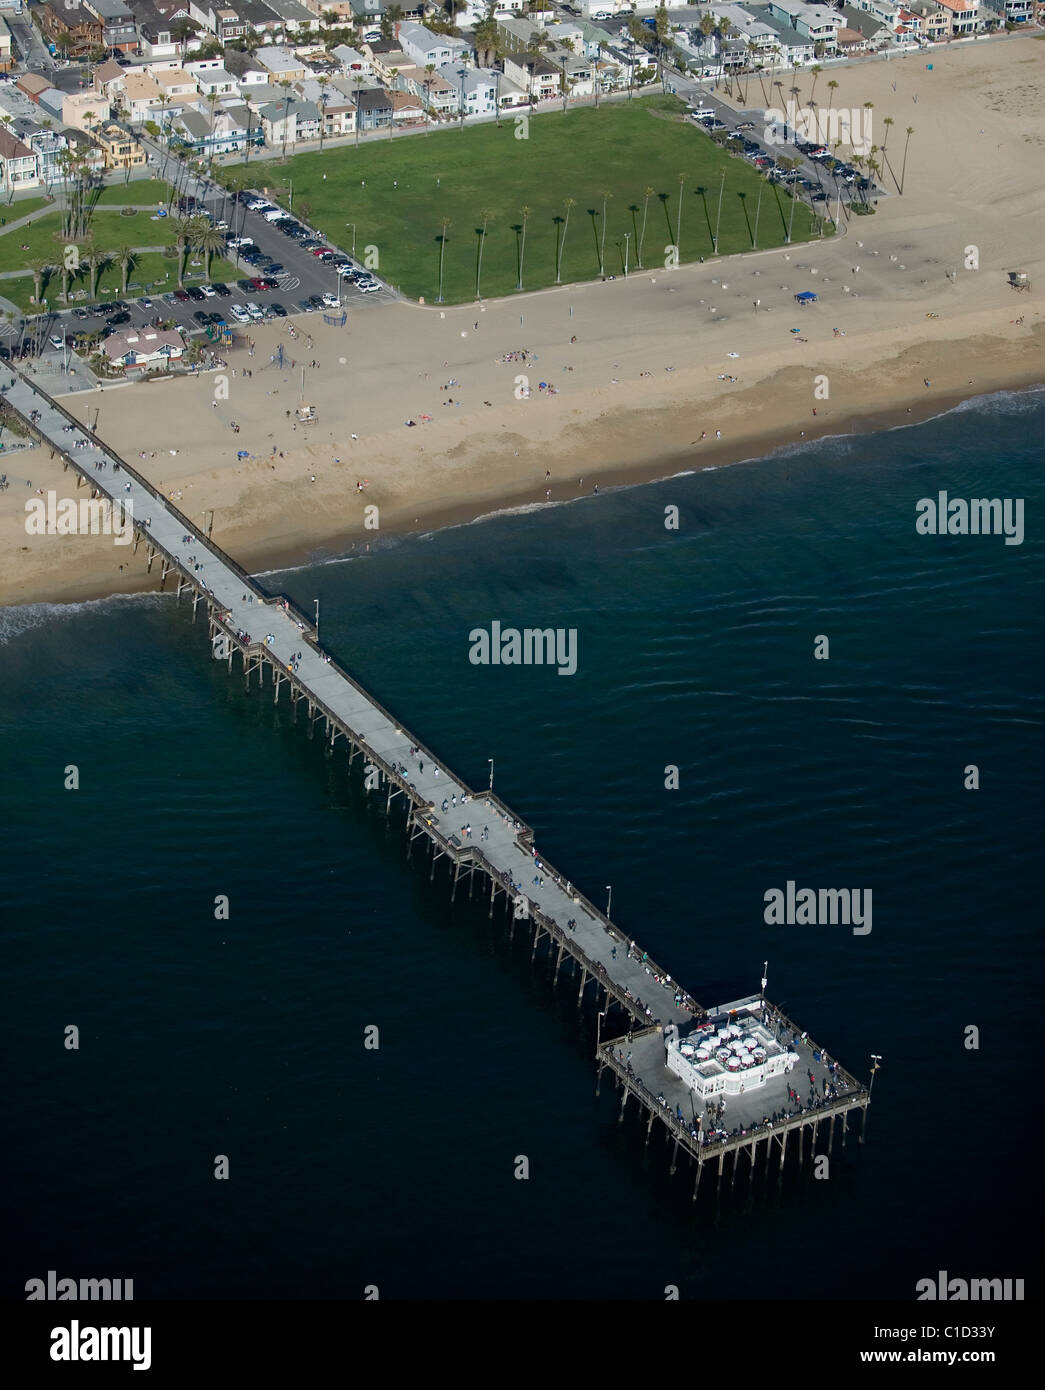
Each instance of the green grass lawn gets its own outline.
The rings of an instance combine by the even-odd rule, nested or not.
[[[17,199],[12,202],[4,201],[0,208],[0,214],[8,224],[20,218],[31,216],[44,207],[49,205],[49,200],[45,197],[32,197],[23,199]],[[6,228],[0,227],[0,235],[5,234]]]
[[[287,184],[293,180],[293,207],[343,249],[352,250],[352,221],[358,258],[369,245],[378,250],[378,273],[410,297],[437,298],[443,218],[449,219],[444,253],[443,296],[448,303],[474,300],[484,209],[489,214],[481,267],[481,294],[492,296],[515,292],[520,279],[527,291],[554,284],[560,243],[562,282],[597,278],[603,245],[605,274],[622,274],[626,248],[631,270],[637,267],[640,241],[643,266],[663,266],[669,245],[678,244],[682,262],[711,256],[716,225],[722,255],[752,249],[761,176],[746,162],[731,156],[689,121],[676,119],[684,108],[677,98],[658,96],[530,118],[527,139],[515,138],[520,127],[510,115],[500,126],[487,125],[299,155],[286,162],[251,163],[251,183],[287,204]],[[785,242],[792,200],[782,188],[763,185],[756,243],[762,249]],[[817,223],[807,204],[795,206],[792,237],[796,242],[815,234]],[[684,174],[680,238],[678,234],[680,174]],[[565,225],[565,199],[576,200]],[[523,239],[523,207],[529,207]]]
[[[145,207],[165,206],[171,196],[172,189],[167,183],[153,179],[113,184],[103,189],[98,200],[99,206],[114,205],[123,205]]]
[[[34,219],[31,228],[23,228],[10,235],[0,236],[0,271],[22,271],[33,260],[60,262],[64,254],[65,240],[59,234],[60,216],[55,208]],[[165,218],[153,221],[148,211],[144,209],[130,217],[111,210],[99,210],[93,216],[91,231],[93,238],[102,249],[112,251],[124,246],[165,246],[174,244],[174,233],[171,219]]]
[[[135,297],[146,294],[155,295],[177,288],[176,259],[167,259],[160,253],[147,253],[138,257],[129,274],[128,295]],[[30,302],[33,291],[33,281],[30,274],[16,279],[0,280],[0,294],[15,303],[24,311],[37,310]],[[118,263],[101,268],[98,279],[98,300],[120,297],[122,270]],[[241,275],[230,263],[216,257],[212,260],[210,280],[233,282]],[[51,309],[64,307],[60,299],[61,279],[55,275],[44,283],[43,292]],[[203,265],[194,265],[191,257],[186,270],[185,283],[189,285],[203,282]],[[71,283],[71,293],[89,289],[89,274],[86,269]],[[71,298],[70,305],[84,305],[88,300]]]

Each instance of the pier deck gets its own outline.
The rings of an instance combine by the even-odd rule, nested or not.
[[[205,604],[214,654],[229,663],[238,651],[248,686],[255,672],[261,685],[267,669],[276,701],[285,683],[295,706],[307,706],[310,736],[320,719],[332,749],[340,737],[347,743],[350,761],[361,753],[369,792],[384,795],[386,811],[396,795],[406,798],[409,841],[425,836],[435,860],[443,855],[454,865],[454,892],[461,876],[483,875],[489,885],[491,915],[498,891],[507,897],[512,920],[533,929],[533,953],[544,936],[557,953],[556,979],[565,956],[579,975],[578,1003],[592,980],[605,993],[604,1011],[616,1003],[628,1014],[631,1028],[654,1029],[634,1044],[654,1097],[665,1088],[655,1068],[664,1071],[659,1025],[674,1024],[685,1030],[702,1011],[691,997],[538,853],[526,824],[491,791],[474,792],[322,650],[313,624],[287,597],[268,593],[134,469],[35,383],[18,373],[0,375],[2,395],[27,423],[95,495],[132,511],[135,555],[144,544],[149,572],[158,559],[161,589],[173,574],[179,598],[187,591],[194,605]],[[629,1079],[612,1054],[600,1048],[600,1063]],[[686,1088],[673,1079],[671,1120]],[[861,1088],[852,1103],[867,1103]]]

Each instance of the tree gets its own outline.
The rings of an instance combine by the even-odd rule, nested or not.
[[[819,64],[814,64],[810,70],[813,77],[813,82],[810,97],[810,104],[812,104],[815,96],[815,91],[817,80],[823,69]]]
[[[321,75],[318,80],[321,90],[319,99],[320,119],[320,130],[319,153],[322,154],[325,131],[325,111],[330,98],[326,90],[330,83],[330,78],[326,75]]]
[[[423,85],[425,90],[426,97],[425,104],[425,125],[426,135],[429,131],[430,121],[431,88],[434,80],[435,64],[429,63],[425,65],[426,77]]]
[[[207,94],[206,99],[209,109],[210,131],[208,162],[208,172],[213,168],[215,136],[214,123],[214,115],[216,106],[219,100],[218,94],[213,90]]]
[[[906,129],[906,136],[903,154],[901,176],[899,183],[899,192],[901,196],[903,195],[905,182],[907,155],[911,136],[915,133],[914,128],[908,126]]]
[[[482,226],[479,232],[479,241],[477,251],[476,284],[476,300],[481,299],[480,285],[482,258],[488,225],[492,212],[488,209],[482,209]]]
[[[98,279],[100,271],[109,261],[109,255],[91,238],[86,241],[81,250],[81,260],[87,264],[90,272],[90,285],[89,296],[91,300],[96,299]]]
[[[443,303],[443,270],[444,264],[445,246],[447,238],[447,232],[451,222],[450,218],[442,217],[441,223],[439,269],[439,285],[437,298],[436,302]]]
[[[52,269],[47,261],[40,259],[35,259],[29,262],[28,267],[32,275],[34,288],[33,298],[36,303],[40,303],[42,298],[42,287],[44,275]]]
[[[647,186],[644,191],[643,210],[641,233],[638,238],[637,251],[638,268],[642,269],[642,256],[644,239],[646,231],[649,199],[653,196],[654,190],[651,186]]]
[[[223,251],[225,243],[224,235],[204,219],[199,219],[192,232],[192,244],[194,249],[204,255],[205,263],[205,278],[209,281],[212,256]],[[307,216],[302,208],[302,215]]]
[[[356,74],[353,80],[355,91],[356,100],[355,123],[355,143],[358,147],[361,124],[361,115],[358,102],[359,95],[364,85],[364,79],[361,74]]]
[[[192,219],[181,217],[174,219],[174,232],[177,255],[178,285],[183,286],[185,254],[191,238],[193,226]]]
[[[571,197],[567,197],[563,204],[565,215],[562,225],[556,268],[556,284],[561,284],[561,268],[565,242],[571,209],[576,206],[576,200]]]
[[[600,277],[604,276],[605,272],[605,244],[607,220],[607,210],[608,202],[613,196],[610,191],[604,190],[602,196],[603,200],[602,215],[602,227],[599,252],[599,269]]]
[[[119,263],[121,270],[121,294],[126,295],[130,270],[136,259],[134,249],[125,245],[119,248],[114,254],[115,260]]]
[[[289,131],[289,109],[292,99],[291,93],[292,83],[287,79],[283,79],[278,84],[284,92],[283,107],[284,108],[281,162],[286,163],[286,149]]]
[[[686,176],[685,172],[680,172],[678,176],[679,190],[679,195],[675,241],[681,257],[681,230],[684,187]]]
[[[521,221],[519,249],[519,271],[517,287],[517,291],[521,291],[523,287],[523,276],[525,245],[527,225],[531,210],[525,204],[520,210]]]

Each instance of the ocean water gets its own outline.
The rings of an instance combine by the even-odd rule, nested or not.
[[[767,959],[770,995],[861,1078],[881,1053],[865,1144],[836,1145],[827,1181],[793,1170],[691,1198],[692,1177],[633,1116],[620,1126],[610,1081],[595,1096],[594,1021],[496,917],[405,856],[401,821],[387,823],[337,757],[208,655],[204,627],[166,596],[0,610],[4,953],[0,1000],[5,1060],[2,1294],[19,1298],[29,1277],[133,1277],[136,1298],[359,1298],[374,1283],[384,1298],[662,1298],[667,1283],[697,1298],[911,1298],[921,1276],[1026,1277],[1026,1204],[1037,1187],[1036,1021],[1042,963],[1038,875],[1042,785],[1043,393],[994,396],[917,427],[794,448],[767,459],[404,540],[364,557],[269,577],[308,609],[320,597],[324,643],[413,731],[476,786],[487,781],[534,826],[539,849],[598,902],[612,883],[614,917],[704,1003],[754,992]],[[873,890],[873,931],[765,925],[762,894],[789,881]],[[577,629],[578,672],[470,665],[467,633],[491,623]],[[915,503],[938,493],[1025,498],[1026,540],[915,534]],[[214,1180],[216,1155],[228,1156],[229,1181]],[[830,660],[813,659],[818,635],[829,637]],[[966,766],[979,768],[979,790],[963,787]]]

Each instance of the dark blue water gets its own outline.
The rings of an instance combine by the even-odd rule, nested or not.
[[[633,1120],[618,1126],[611,1086],[594,1096],[593,1024],[484,910],[404,858],[404,838],[289,716],[208,658],[204,629],[166,597],[1,612],[4,959],[3,1293],[45,1274],[133,1277],[136,1297],[357,1297],[372,1283],[387,1297],[660,1297],[671,1282],[687,1297],[911,1297],[921,1276],[1027,1276],[1027,1201],[1037,1186],[1037,1009],[1042,961],[1037,863],[1042,791],[1043,400],[1040,396],[999,397],[923,425],[409,540],[366,558],[273,578],[306,608],[321,598],[325,644],[434,750],[478,786],[495,760],[497,790],[530,822],[547,857],[600,902],[612,883],[614,916],[705,1003],[754,991],[767,958],[770,994],[861,1078],[881,1053],[865,1147],[835,1148],[828,1181],[792,1174],[691,1205],[689,1167],[669,1179],[667,1150]],[[467,633],[492,621],[578,629],[579,672],[469,665]],[[938,492],[1025,498],[1027,539],[917,536],[914,503]],[[762,894],[787,882],[873,889],[873,931],[764,925]],[[228,1155],[230,1181],[214,1181],[215,1155]],[[80,1027],[79,1051],[63,1048],[66,1025]],[[680,507],[680,530],[664,529],[666,505]],[[379,1026],[380,1049],[363,1050],[366,1026]],[[779,1279],[751,1274],[768,1252]],[[830,660],[812,659],[819,634],[830,638]],[[666,765],[679,766],[680,789],[664,790]],[[529,1157],[529,1181],[513,1178],[516,1156]],[[62,788],[73,763],[81,789]],[[962,787],[972,763],[981,788]]]

